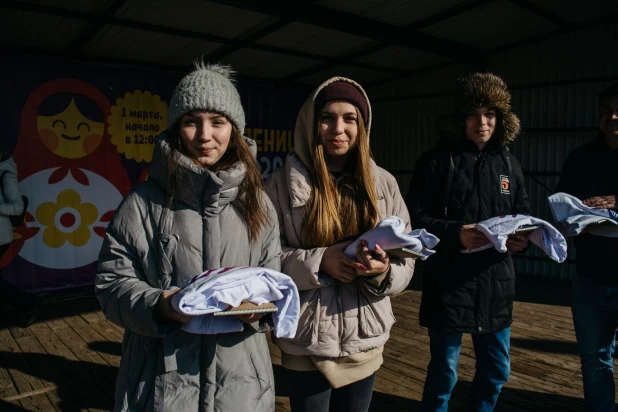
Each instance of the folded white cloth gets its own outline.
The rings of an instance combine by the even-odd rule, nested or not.
[[[174,295],[172,299],[172,305],[178,312],[189,315],[196,316],[183,326],[183,330],[197,334],[211,334],[233,332],[243,330],[244,323],[235,316],[211,316],[212,313],[223,311],[230,306],[236,307],[246,300],[258,305],[272,301],[277,307],[279,311],[273,313],[274,329],[275,337],[293,338],[296,332],[300,310],[298,290],[294,282],[289,276],[274,270],[258,267],[230,267],[206,271],[178,285],[182,290]]]
[[[586,228],[588,233],[606,237],[618,237],[618,213],[609,209],[602,209],[590,207],[584,204],[580,199],[565,193],[560,192],[548,197],[549,206],[556,221],[560,223],[560,228],[563,234],[568,237],[578,235]]]
[[[409,249],[422,255],[422,260],[426,260],[430,256],[436,252],[432,249],[438,244],[439,240],[436,236],[427,232],[423,229],[414,230],[409,233],[403,233],[406,226],[402,219],[396,216],[391,216],[379,222],[377,226],[362,235],[344,250],[344,254],[352,259],[356,256],[358,246],[361,240],[365,240],[368,244],[369,251],[374,251],[376,243],[384,250],[404,247]]]
[[[517,229],[527,226],[540,226],[540,228],[530,233],[526,234],[532,243],[541,249],[553,260],[562,263],[568,256],[566,240],[560,232],[548,222],[531,216],[514,214],[510,215],[496,217],[477,223],[475,228],[485,234],[491,243],[476,249],[470,250],[462,250],[463,253],[472,253],[491,248],[493,247],[500,252],[505,253],[507,250],[506,244],[509,235],[514,234]]]

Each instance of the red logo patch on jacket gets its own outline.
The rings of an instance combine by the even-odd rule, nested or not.
[[[510,183],[509,176],[505,175],[500,175],[501,193],[504,194],[510,194]]]

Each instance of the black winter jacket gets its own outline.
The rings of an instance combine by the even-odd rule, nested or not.
[[[421,326],[471,333],[491,333],[500,331],[512,323],[512,304],[515,292],[515,273],[510,253],[500,253],[494,249],[468,254],[462,254],[459,233],[462,225],[476,223],[503,214],[529,214],[529,199],[524,187],[523,174],[518,161],[505,147],[489,146],[480,152],[472,142],[466,140],[449,147],[437,148],[423,155],[417,163],[406,201],[411,214],[414,229],[423,228],[439,237],[438,253],[426,260],[420,316]],[[445,195],[449,173],[451,155],[454,165],[450,194],[446,202]],[[511,164],[511,174],[508,167],[507,156]]]
[[[596,140],[588,143],[574,150],[566,159],[556,191],[568,193],[582,200],[597,196],[618,195],[618,150],[610,150],[604,135],[600,133]],[[608,238],[585,233],[576,237],[574,241],[576,252],[576,264],[578,274],[595,280],[607,286],[618,286],[618,238]]]

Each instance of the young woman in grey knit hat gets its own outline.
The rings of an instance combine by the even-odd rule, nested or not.
[[[280,270],[280,244],[276,213],[264,192],[255,156],[255,143],[242,135],[245,119],[238,92],[231,81],[229,68],[198,63],[194,71],[181,80],[170,102],[167,131],[159,138],[149,170],[149,179],[133,189],[120,206],[108,228],[100,255],[95,291],[107,318],[125,328],[122,358],[116,386],[115,411],[244,411],[269,412],[274,410],[274,380],[268,348],[259,316],[242,317],[247,324],[242,332],[207,335],[189,334],[180,329],[190,318],[177,312],[171,305],[172,287],[206,270],[232,266],[255,266]]]

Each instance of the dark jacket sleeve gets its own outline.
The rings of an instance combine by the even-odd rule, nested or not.
[[[525,184],[523,172],[522,168],[517,159],[511,156],[516,182],[515,194],[512,213],[529,215],[531,212],[530,205],[530,201],[529,197],[525,188]]]
[[[571,153],[564,162],[562,170],[560,176],[559,181],[555,190],[556,193],[561,192],[573,195],[577,192],[576,183],[578,181],[575,154]]]
[[[432,151],[422,156],[418,161],[413,174],[406,200],[412,219],[412,227],[416,229],[424,229],[438,237],[440,241],[440,247],[459,248],[460,244],[459,232],[463,223],[459,221],[447,220],[444,215],[445,210],[443,201],[447,171],[441,174],[438,167],[441,163],[438,158],[439,151]]]

